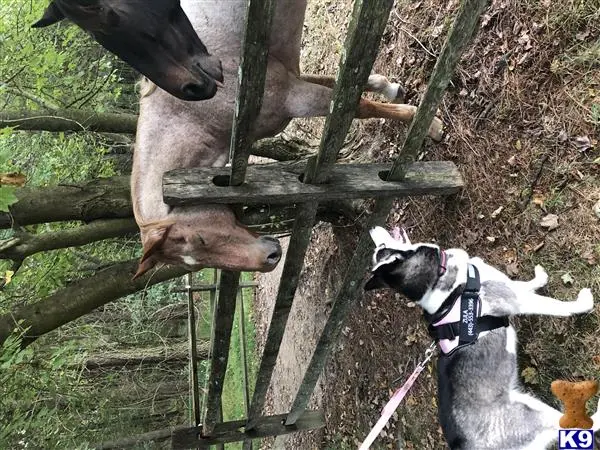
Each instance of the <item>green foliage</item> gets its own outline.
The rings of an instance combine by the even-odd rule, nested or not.
[[[9,206],[17,201],[17,197],[14,194],[14,188],[7,186],[0,186],[0,211],[7,212]]]
[[[120,84],[124,76],[131,77],[131,70],[114,56],[107,52],[80,29],[66,21],[41,29],[31,29],[30,25],[39,19],[48,4],[47,0],[22,1],[10,0],[0,3],[0,86],[5,88],[9,102],[12,107],[37,108],[41,106],[68,107],[91,107],[98,110],[104,110],[119,107],[130,109],[136,105],[134,96],[126,95],[122,99],[122,90]]]
[[[73,387],[81,383],[79,372],[70,368],[78,363],[83,355],[71,346],[66,345],[54,350],[49,355],[37,356],[31,347],[24,350],[20,348],[22,333],[14,333],[0,349],[0,384],[1,388],[0,403],[0,448],[6,449],[33,448],[61,448],[65,434],[72,430],[72,425],[62,421],[64,412],[76,413],[80,398],[71,394]]]

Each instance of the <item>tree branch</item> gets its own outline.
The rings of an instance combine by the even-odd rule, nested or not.
[[[137,123],[137,115],[122,113],[100,113],[88,110],[70,109],[61,109],[49,113],[41,111],[0,111],[0,128],[7,127],[16,127],[20,130],[33,130],[57,132],[77,131],[91,131],[130,134],[135,134]]]
[[[26,347],[42,335],[51,331],[92,311],[97,308],[121,297],[135,293],[155,284],[184,275],[188,271],[182,267],[165,266],[149,273],[135,280],[131,280],[138,266],[137,260],[118,263],[89,277],[75,282],[53,294],[35,303],[18,307],[6,314],[0,316],[0,347],[15,329],[29,329],[24,335],[22,346]]]
[[[97,241],[121,236],[138,231],[138,226],[133,218],[111,219],[95,221],[77,228],[35,235],[19,231],[14,237],[0,242],[0,259],[10,259],[14,261],[21,261],[35,253],[69,247],[81,246]]]
[[[48,110],[52,111],[56,111],[60,108],[57,104],[39,97],[31,93],[24,91],[19,88],[9,86],[7,83],[0,83],[0,88],[6,92],[11,93],[14,95],[20,96],[27,99]]]
[[[21,226],[41,223],[76,220],[88,222],[99,219],[122,218],[134,217],[130,195],[129,177],[121,176],[68,185],[62,185],[47,187],[20,188],[15,193],[19,201],[10,206],[10,213],[0,212],[0,228],[10,228],[16,224]]]

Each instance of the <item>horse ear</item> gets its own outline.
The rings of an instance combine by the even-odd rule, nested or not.
[[[32,25],[32,28],[39,28],[48,26],[56,23],[64,19],[65,17],[63,13],[59,9],[56,5],[55,2],[51,2],[45,11],[43,17]]]
[[[172,225],[167,226],[162,226],[150,228],[146,233],[143,243],[143,255],[141,259],[136,273],[133,278],[134,279],[138,278],[156,265],[156,259],[154,256],[158,250],[166,240],[169,231]]]
[[[156,262],[154,258],[150,257],[139,263],[137,270],[135,274],[132,278],[132,280],[134,280],[141,276],[151,269],[156,265]]]

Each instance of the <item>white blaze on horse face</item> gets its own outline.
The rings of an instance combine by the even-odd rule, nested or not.
[[[194,266],[198,264],[197,260],[190,256],[186,255],[185,255],[181,257],[181,258],[186,265],[190,266]]]

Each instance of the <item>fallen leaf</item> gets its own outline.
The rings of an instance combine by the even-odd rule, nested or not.
[[[574,281],[574,279],[569,272],[567,272],[561,276],[561,278],[562,282],[566,285],[572,285]]]
[[[521,150],[522,149],[522,145],[520,140],[517,140],[515,143],[515,147],[517,150]]]
[[[516,159],[516,155],[512,155],[507,161],[508,164],[513,167],[517,165]]]
[[[581,255],[583,259],[587,262],[587,264],[591,266],[596,265],[597,262],[596,257],[593,250],[590,249]]]
[[[491,217],[494,218],[496,218],[502,211],[504,207],[502,206],[501,206],[496,209],[496,210],[491,213]]]
[[[4,173],[0,175],[0,185],[8,185],[20,187],[24,185],[26,181],[25,175],[21,173]]]
[[[530,366],[522,370],[521,375],[526,383],[531,384],[537,384],[539,383],[537,370],[535,368]]]
[[[533,203],[541,207],[543,210],[546,197],[542,194],[535,193],[533,196],[533,200],[532,198]]]
[[[593,211],[597,218],[600,219],[600,199],[593,207]]]
[[[548,214],[543,218],[541,219],[540,224],[541,227],[546,228],[550,231],[554,230],[554,229],[558,228],[558,216],[554,214]]]

